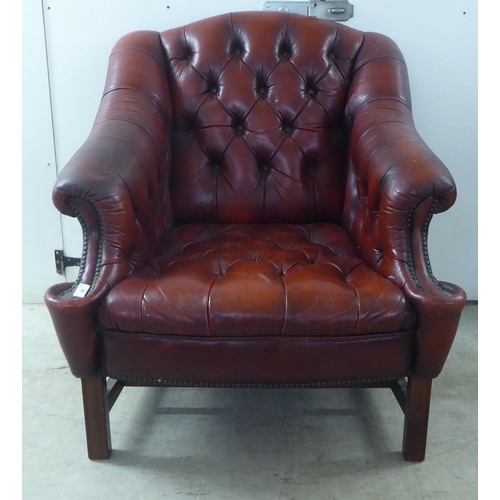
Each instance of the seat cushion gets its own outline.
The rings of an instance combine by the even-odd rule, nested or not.
[[[412,309],[400,288],[378,274],[365,264],[346,232],[338,225],[322,223],[305,225],[277,224],[191,224],[178,227],[168,236],[157,257],[113,288],[99,310],[100,327],[106,330],[186,336],[244,337],[259,336],[321,337],[396,332],[406,330],[413,325],[415,317]]]

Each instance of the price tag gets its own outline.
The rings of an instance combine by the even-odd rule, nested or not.
[[[85,296],[90,288],[90,285],[81,283],[81,284],[78,285],[73,294],[74,297],[78,297],[81,298],[85,297]]]

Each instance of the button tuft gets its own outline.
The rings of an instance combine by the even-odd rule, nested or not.
[[[281,127],[281,129],[285,135],[291,135],[293,132],[295,128],[292,122],[288,120],[282,120]]]
[[[292,57],[293,53],[292,45],[290,40],[288,39],[283,39],[279,45],[278,50],[278,56],[284,59],[289,59]]]
[[[243,135],[245,131],[245,128],[243,120],[237,119],[236,118],[233,122],[233,123],[231,126],[232,130],[238,135]]]

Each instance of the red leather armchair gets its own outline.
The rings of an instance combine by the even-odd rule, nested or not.
[[[63,214],[78,218],[83,228],[84,245],[78,281],[53,286],[44,295],[61,345],[73,374],[82,380],[89,458],[107,458],[110,452],[109,409],[124,386],[275,387],[391,387],[405,413],[403,453],[406,460],[424,460],[431,385],[447,358],[465,301],[463,289],[433,277],[427,250],[427,232],[432,215],[451,208],[457,193],[449,171],[421,140],[413,125],[407,69],[396,43],[380,34],[362,32],[333,22],[280,13],[248,12],[218,16],[164,32],[141,31],[125,35],[112,50],[103,98],[90,136],[62,172],[53,191],[54,204]],[[83,298],[73,292],[80,283],[91,286]]]

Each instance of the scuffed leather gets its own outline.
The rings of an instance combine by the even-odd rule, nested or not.
[[[188,336],[242,337],[247,336],[340,336],[405,331],[414,323],[414,313],[400,288],[376,273],[360,259],[358,251],[343,229],[332,224],[289,225],[255,224],[218,225],[214,224],[192,224],[179,227],[171,233],[165,242],[161,254],[110,291],[100,309],[100,324],[103,329]]]
[[[247,367],[250,379],[256,380],[257,355],[282,338],[271,356],[276,366],[264,372],[278,381],[289,376],[301,339],[315,338],[324,341],[333,360],[341,356],[358,360],[351,376],[399,376],[411,371],[422,377],[438,376],[452,343],[465,299],[463,289],[434,279],[425,247],[430,216],[451,207],[457,194],[450,173],[423,142],[414,129],[406,64],[396,44],[383,35],[361,32],[337,23],[282,13],[247,12],[218,16],[162,33],[143,31],[124,36],[112,51],[103,98],[90,137],[63,170],[53,191],[54,204],[64,214],[78,217],[84,229],[84,259],[78,282],[91,284],[90,294],[81,299],[72,296],[72,285],[57,285],[47,290],[46,301],[72,372],[79,377],[91,377],[102,371],[126,367],[119,361],[137,357],[134,368],[121,374],[176,377],[175,370],[161,368],[164,361],[176,366],[178,377],[187,377],[185,357],[174,362],[172,356],[202,356],[204,365],[192,372],[201,377],[222,376],[220,363],[210,364],[207,357],[223,351],[243,363],[246,349],[255,364]],[[305,349],[299,364],[308,366],[298,379],[332,376],[349,377],[348,365],[326,372],[310,363],[315,348],[321,351],[322,343]],[[380,358],[369,360],[367,345],[386,348],[386,371]],[[212,344],[198,344],[198,339],[222,338]],[[371,335],[369,344],[360,342],[363,335]],[[237,375],[229,367],[225,380]],[[311,227],[323,228],[312,236]]]

